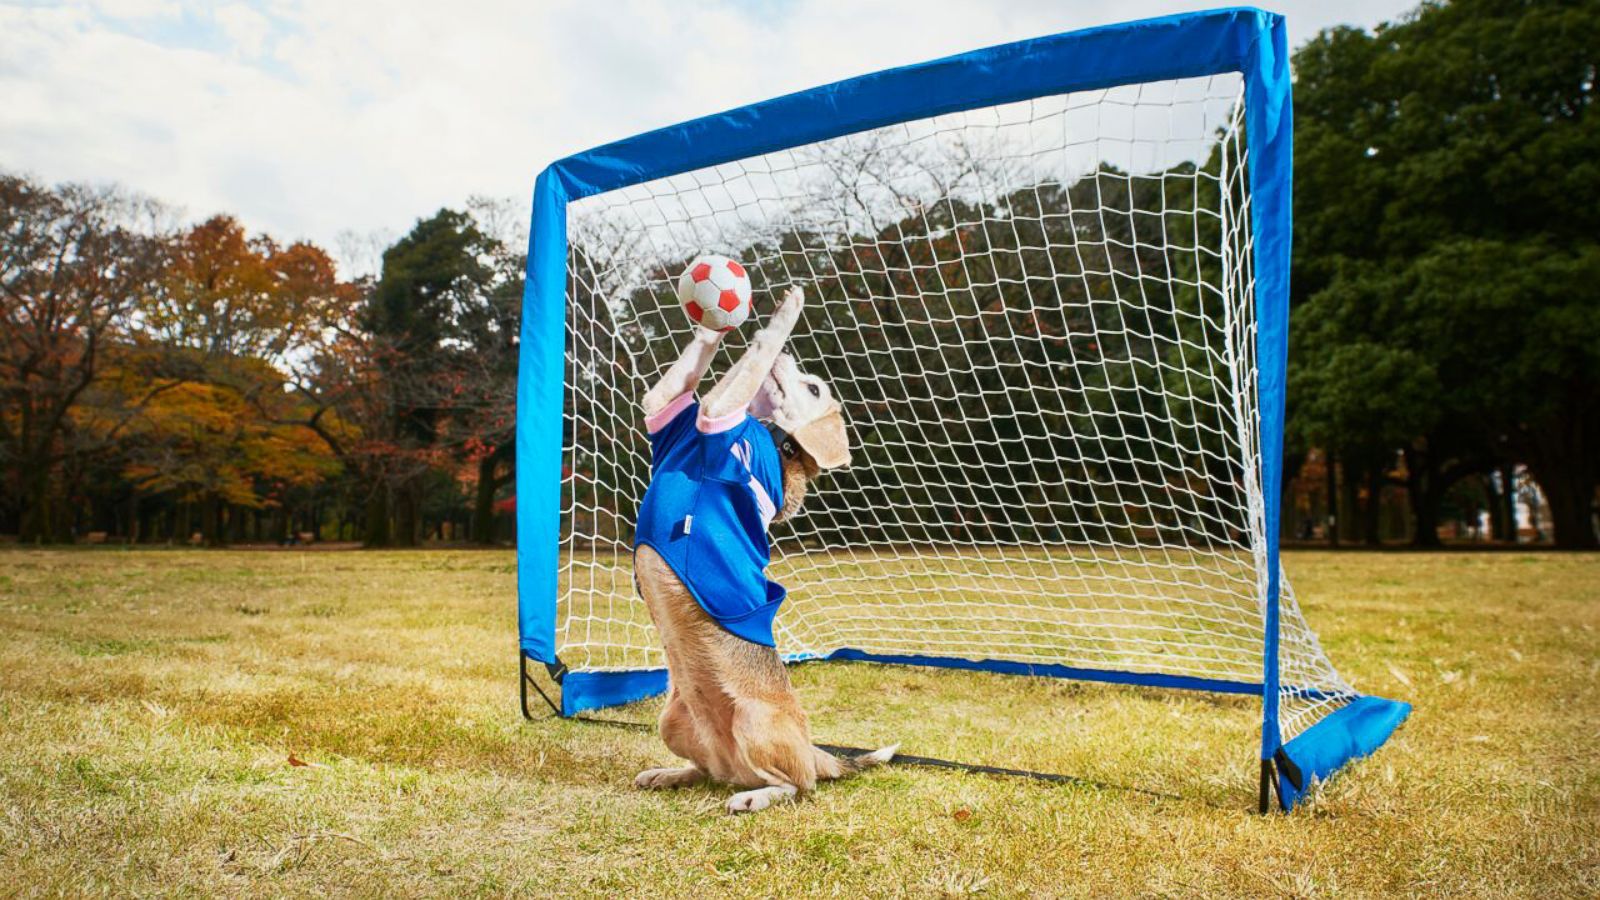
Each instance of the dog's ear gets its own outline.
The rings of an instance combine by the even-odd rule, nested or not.
[[[821,469],[827,470],[839,468],[848,465],[851,459],[847,429],[838,403],[832,403],[830,408],[823,416],[801,426],[793,432],[793,436]]]

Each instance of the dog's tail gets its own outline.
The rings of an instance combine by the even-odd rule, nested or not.
[[[888,762],[893,759],[898,749],[898,743],[874,751],[852,755],[837,756],[821,748],[814,747],[817,775],[818,779],[834,779],[844,777]]]

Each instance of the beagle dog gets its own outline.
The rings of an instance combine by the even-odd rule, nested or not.
[[[689,766],[645,770],[634,779],[641,790],[693,785],[709,779],[743,788],[726,802],[729,813],[754,812],[813,789],[817,783],[890,760],[895,746],[852,758],[838,758],[812,745],[807,721],[775,646],[771,624],[786,591],[765,576],[770,557],[768,528],[800,510],[810,481],[850,462],[849,434],[839,405],[825,381],[803,372],[784,348],[805,303],[801,288],[790,287],[768,324],[755,335],[744,354],[700,401],[694,392],[717,350],[722,333],[698,327],[678,359],[644,397],[642,407],[652,450],[651,481],[640,507],[635,541],[634,578],[663,642],[669,671],[669,694],[658,725],[665,744]]]

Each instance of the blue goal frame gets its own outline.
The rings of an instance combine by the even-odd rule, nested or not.
[[[516,429],[517,563],[520,653],[560,677],[562,715],[649,697],[666,689],[665,670],[566,672],[555,645],[559,566],[568,254],[567,205],[575,200],[656,179],[905,121],[1047,96],[1135,83],[1240,72],[1245,84],[1245,122],[1253,219],[1258,385],[1268,596],[1264,626],[1264,668],[1260,683],[1248,683],[985,660],[876,655],[846,648],[829,658],[898,662],[1260,695],[1263,699],[1261,803],[1265,812],[1269,784],[1276,788],[1280,807],[1288,810],[1319,781],[1348,761],[1376,750],[1409,713],[1409,704],[1361,695],[1285,743],[1279,730],[1279,544],[1292,216],[1292,101],[1287,41],[1283,17],[1253,8],[1231,8],[1156,18],[1022,41],[866,75],[663,128],[567,157],[548,166],[536,179],[521,332]]]

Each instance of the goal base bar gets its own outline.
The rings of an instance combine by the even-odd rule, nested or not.
[[[1411,712],[1411,704],[1363,694],[1325,717],[1283,745],[1278,752],[1286,756],[1296,770],[1292,776],[1288,766],[1276,765],[1274,775],[1280,809],[1287,811],[1313,791],[1317,782],[1324,781],[1345,764],[1370,754],[1383,744]]]
[[[790,663],[817,661],[853,661],[989,672],[1016,675],[1260,696],[1262,690],[1260,683],[1154,673],[1142,673],[990,659],[979,660],[938,656],[879,654],[844,647],[823,656],[804,656],[787,659]],[[585,711],[635,702],[666,692],[668,671],[664,668],[621,670],[575,670],[566,672],[560,683],[562,715],[570,717]],[[538,658],[525,652],[530,659]]]
[[[853,661],[991,672],[1002,674],[1053,678],[1214,692],[1259,695],[1263,692],[1260,683],[1256,683],[1200,677],[1076,667],[1054,664],[1026,663],[995,659],[973,660],[963,658],[919,655],[876,654],[844,647],[820,659]]]

